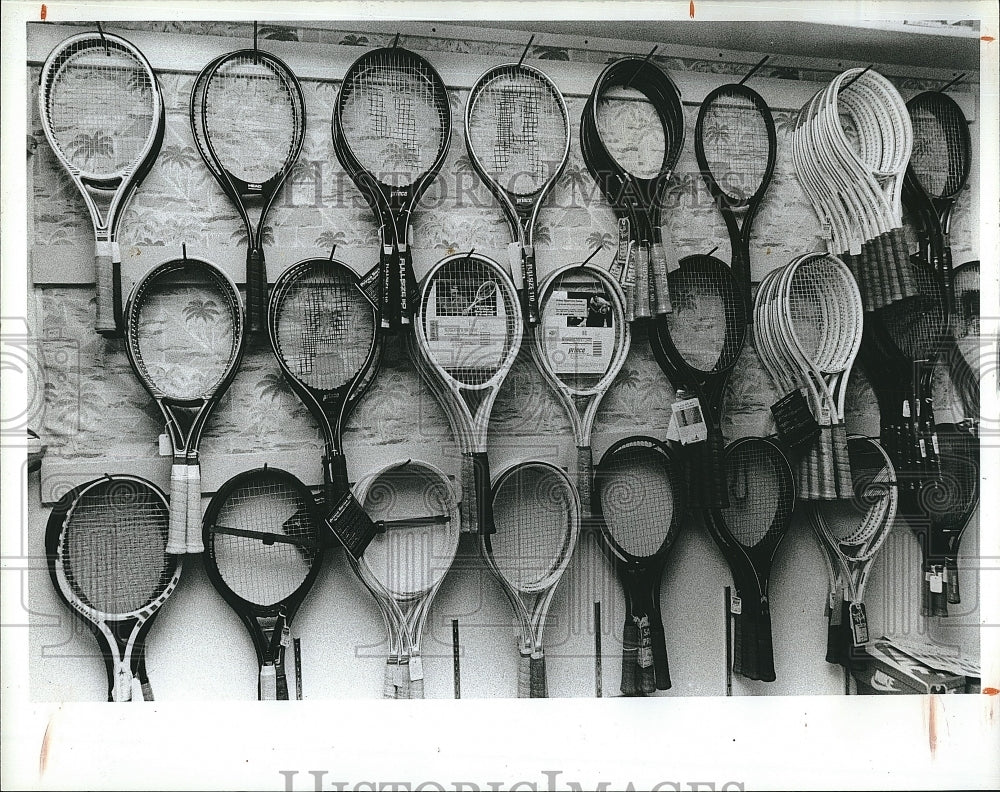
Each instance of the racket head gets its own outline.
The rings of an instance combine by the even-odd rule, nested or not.
[[[592,504],[595,515],[600,515],[602,538],[614,557],[630,565],[648,564],[666,556],[678,535],[685,506],[685,483],[683,471],[667,445],[651,437],[633,436],[618,441],[605,452],[595,470],[595,482]]]
[[[447,574],[457,551],[460,528],[457,498],[450,480],[435,465],[413,459],[387,466],[363,478],[356,486],[358,500],[373,520],[386,529],[375,536],[358,562],[380,589],[397,602],[412,602],[432,595]]]
[[[979,385],[981,357],[980,264],[978,260],[964,263],[953,270],[952,285],[953,298],[951,312],[951,332],[955,347],[950,354],[952,377],[963,398],[967,417],[979,421]]]
[[[239,473],[225,483],[212,498],[203,521],[205,570],[210,582],[249,627],[260,661],[264,663],[268,653],[267,641],[256,619],[284,614],[285,625],[289,624],[312,586],[321,568],[323,557],[320,514],[313,495],[298,478],[284,470],[268,466]]]
[[[343,262],[333,259],[314,258],[301,261],[284,271],[274,285],[268,308],[268,330],[272,349],[284,374],[291,380],[314,394],[346,394],[349,389],[363,377],[373,364],[377,348],[377,319],[375,306],[362,290],[358,276]]]
[[[520,348],[524,325],[517,294],[509,275],[493,260],[476,253],[448,256],[432,267],[422,283],[415,331],[418,348],[431,370],[444,381],[457,388],[479,390],[498,387],[509,370]]]
[[[714,196],[725,206],[732,208],[742,208],[760,200],[769,185],[775,165],[777,146],[773,117],[766,103],[760,95],[745,85],[731,83],[718,87],[706,96],[700,107],[695,128],[695,153],[700,168]]]
[[[967,182],[971,168],[972,152],[968,121],[958,104],[946,94],[938,91],[926,91],[915,96],[906,103],[913,130],[913,148],[908,167],[909,174],[931,199],[954,199]]]
[[[61,162],[71,175],[99,184],[113,184],[136,171],[159,145],[162,135],[163,102],[157,79],[148,61],[130,42],[113,34],[84,33],[65,39],[50,53],[41,70],[39,97],[40,118],[47,140]]]
[[[242,358],[245,342],[245,315],[236,285],[222,270],[204,259],[188,258],[170,260],[154,268],[135,284],[125,307],[126,335],[126,353],[140,381],[155,398],[182,405],[192,405],[220,394],[232,380]]]
[[[557,180],[568,158],[570,139],[569,115],[562,95],[550,78],[538,69],[522,64],[504,64],[490,69],[477,80],[470,92],[465,111],[465,128],[467,149],[473,166],[486,183],[517,203],[538,202]],[[508,206],[508,214],[513,213],[516,222],[518,209]]]
[[[484,536],[484,544],[500,575],[520,594],[537,594],[555,586],[569,563],[579,534],[581,515],[580,499],[570,479],[562,469],[548,462],[529,461],[514,465],[501,472],[494,482],[492,492],[495,533]]]
[[[917,256],[911,260],[912,273],[918,290],[916,295],[880,308],[872,313],[873,337],[877,339],[881,347],[889,356],[910,362],[936,360],[947,340],[950,317],[950,307],[945,284],[940,273]]]
[[[246,49],[233,52],[212,62],[202,85],[195,84],[200,91],[200,106],[194,106],[197,90],[192,95],[193,116],[200,115],[200,128],[195,126],[195,141],[204,159],[213,163],[212,170],[226,173],[238,195],[257,194],[274,195],[300,154],[305,132],[305,105],[299,82],[286,64],[275,56],[257,49]]]
[[[377,182],[387,197],[392,189],[410,188],[414,193],[440,168],[449,147],[451,134],[451,112],[447,90],[441,77],[430,63],[418,54],[397,46],[376,49],[363,54],[348,69],[337,97],[333,117],[334,136],[338,155],[352,176],[364,172]]]

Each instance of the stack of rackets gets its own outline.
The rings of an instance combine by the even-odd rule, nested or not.
[[[901,96],[887,79],[871,69],[854,68],[839,74],[826,88],[818,92],[801,108],[792,140],[792,155],[798,178],[831,239],[830,252],[840,257],[850,268],[858,282],[866,310],[870,311],[916,294],[916,287],[907,265],[909,254],[902,226],[902,191],[904,174],[913,144],[913,129]]]
[[[757,351],[768,373],[784,394],[798,390],[804,393],[813,417],[819,426],[818,438],[808,446],[799,463],[798,478],[799,497],[806,501],[853,497],[844,413],[848,377],[862,341],[863,311],[857,284],[846,265],[831,254],[813,253],[797,257],[784,267],[773,270],[762,282],[755,298],[754,334]]]
[[[669,313],[672,309],[667,274],[678,266],[668,256],[662,241],[661,213],[666,191],[681,153],[684,139],[684,116],[678,89],[666,73],[651,60],[631,57],[614,61],[602,71],[585,106],[581,122],[581,149],[588,169],[622,223],[627,223],[635,251],[633,262],[619,262],[626,272],[625,285],[629,321]]]

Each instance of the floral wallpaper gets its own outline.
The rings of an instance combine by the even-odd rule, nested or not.
[[[50,458],[98,458],[112,448],[114,457],[154,457],[163,419],[127,365],[121,340],[104,340],[92,331],[94,306],[92,287],[48,287],[41,290],[46,409],[43,431]],[[235,259],[244,257],[245,232],[228,200],[213,181],[194,147],[188,119],[188,104],[194,75],[159,71],[167,112],[165,137],[159,158],[125,214],[119,236],[123,246],[164,247],[162,260],[172,256],[183,241],[193,253],[203,246],[230,243]],[[302,83],[308,114],[305,142],[299,162],[269,216],[263,244],[268,248],[312,248],[325,253],[333,244],[371,249],[374,265],[376,227],[369,209],[335,158],[329,125],[338,84],[306,80]],[[320,430],[284,382],[267,344],[248,349],[239,373],[207,427],[201,452],[221,454],[321,448]],[[413,223],[414,245],[447,254],[473,246],[503,248],[509,240],[507,224],[487,188],[478,181],[465,150],[462,123],[467,91],[452,90],[453,139],[442,173],[426,194]],[[345,445],[396,444],[418,440],[438,444],[452,442],[446,418],[417,375],[401,341],[389,341],[380,375],[346,427]],[[573,127],[569,163],[541,214],[535,240],[540,263],[550,249],[606,248],[609,258],[616,242],[616,218],[587,171],[579,150],[579,122],[584,99],[567,99]],[[790,151],[794,113],[775,111],[779,153],[773,181],[756,222],[751,253],[755,278],[822,243],[818,222],[794,175]],[[598,414],[593,436],[606,432],[665,434],[673,389],[654,361],[642,328],[636,327],[628,360]],[[40,144],[30,163],[35,193],[30,197],[34,242],[50,254],[65,246],[92,247],[93,238],[85,207],[44,141],[35,100],[28,131]],[[680,256],[711,251],[727,262],[731,253],[723,222],[698,172],[692,148],[697,106],[686,106],[687,138],[664,214],[664,234]],[[490,431],[492,440],[570,435],[569,421],[536,370],[525,347],[496,402]],[[728,438],[774,431],[768,407],[779,396],[749,343],[729,383],[724,429]],[[520,57],[520,45],[402,36],[400,44],[433,55],[434,51],[475,52],[485,63]],[[264,24],[261,38],[381,46],[385,36]],[[876,434],[877,410],[861,370],[850,381],[848,429]],[[976,257],[971,201],[959,195],[951,234],[956,264]],[[226,36],[249,34],[249,25],[229,23],[120,23],[117,27]],[[655,56],[666,69],[743,74],[747,66]],[[536,46],[531,58],[604,62],[616,54]],[[763,68],[763,76],[826,81],[834,74],[786,67]],[[935,384],[942,400],[950,399],[948,378],[942,372]],[[29,73],[29,90],[37,90],[38,69]]]

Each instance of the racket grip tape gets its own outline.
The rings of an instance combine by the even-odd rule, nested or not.
[[[639,671],[639,683],[641,692],[646,695],[654,693],[656,689],[656,678],[655,663],[653,657],[653,631],[651,625],[651,620],[648,615],[637,619],[637,626],[639,638],[638,663]]]
[[[269,662],[262,665],[260,669],[258,684],[258,698],[262,701],[272,701],[277,700],[277,678],[275,666]]]
[[[758,661],[759,680],[769,682],[775,681],[776,677],[774,663],[773,649],[772,626],[769,605],[766,600],[762,600],[757,621]]]
[[[276,700],[283,701],[289,700],[288,684],[283,661],[279,661],[275,664],[276,684]]]
[[[383,686],[383,699],[395,699],[397,695],[396,678],[397,674],[398,662],[396,657],[391,656],[387,658],[384,675]]]
[[[946,559],[946,572],[947,578],[946,582],[947,602],[953,604],[961,603],[957,561],[956,557],[950,557]]]
[[[114,261],[113,248],[111,242],[98,242],[95,260],[96,311],[95,328],[98,333],[106,337],[117,336],[121,325],[120,290],[120,264]]]
[[[537,284],[537,273],[533,246],[528,245],[524,247],[524,254],[522,258],[522,268],[524,284],[525,321],[531,328],[539,323],[538,291]]]
[[[187,518],[186,541],[186,553],[195,554],[204,552],[204,545],[202,539],[201,481],[200,466],[197,461],[189,461],[187,468]]]
[[[408,664],[408,669],[407,678],[409,681],[408,698],[413,699],[424,699],[424,676],[421,656],[417,655],[412,655]]]
[[[530,661],[529,673],[530,683],[530,698],[547,698],[546,670],[544,654],[540,650],[531,654]]]
[[[631,618],[627,618],[623,630],[623,649],[621,683],[620,690],[626,696],[635,696],[638,692],[638,679],[637,681],[639,638],[638,627]]]
[[[478,532],[478,502],[474,464],[471,454],[462,454],[461,461],[460,479],[461,487],[461,499],[459,505],[460,518],[463,530],[471,532]]]
[[[400,245],[399,262],[400,286],[400,315],[402,324],[410,324],[414,313],[414,309],[419,299],[419,290],[414,272],[411,253],[408,245]]]
[[[668,267],[662,242],[654,242],[651,247],[651,272],[654,285],[655,297],[655,310],[658,315],[664,315],[673,311],[669,290]]]
[[[258,248],[250,249],[247,261],[247,280],[246,284],[247,304],[247,326],[249,334],[258,334],[264,332],[266,328],[266,309],[267,277],[263,251]]]
[[[168,537],[166,552],[172,554],[185,554],[187,547],[187,512],[188,508],[187,485],[187,467],[186,460],[180,461],[175,459],[171,469],[170,490],[170,504]]]
[[[589,516],[591,512],[592,484],[593,472],[593,458],[591,446],[577,446],[577,486],[580,498],[583,516]]]
[[[836,474],[837,478],[836,485],[837,493],[840,498],[854,498],[854,490],[849,451],[849,445],[846,424],[842,419],[833,425],[833,447],[836,466]]]
[[[491,500],[491,487],[490,472],[488,456],[486,452],[474,452],[472,456],[473,468],[477,501],[477,524],[480,535],[490,535],[495,533]]]
[[[532,688],[531,683],[531,654],[529,649],[522,648],[519,655],[518,666],[518,698],[527,698],[531,697]]]
[[[665,641],[665,631],[658,605],[655,601],[651,610],[650,627],[650,634],[655,684],[656,690],[669,690],[672,685],[670,677],[668,659]]]
[[[634,295],[634,314],[636,319],[650,318],[652,314],[650,303],[649,284],[649,252],[647,247],[641,244],[637,250],[635,262]]]

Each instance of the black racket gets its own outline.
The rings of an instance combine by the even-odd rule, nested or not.
[[[701,105],[695,126],[695,153],[703,177],[723,216],[731,242],[732,265],[747,300],[748,312],[751,289],[750,241],[752,226],[772,177],[777,151],[774,121],[769,108],[761,96],[741,82],[723,85],[710,92]]]
[[[323,557],[318,509],[309,490],[293,475],[277,468],[266,467],[239,474],[224,484],[210,502],[204,521],[205,569],[210,581],[248,628],[259,661],[258,694],[259,700],[288,700],[288,692],[284,661],[285,649],[289,644],[291,622],[318,575]]]
[[[247,275],[247,308],[249,333],[255,334],[264,331],[268,280],[263,250],[266,217],[277,194],[299,156],[304,138],[306,112],[301,89],[295,76],[282,60],[255,48],[236,51],[211,62],[196,80],[191,98],[190,113],[193,136],[200,155],[226,194],[236,207],[245,226],[248,240]],[[251,220],[250,209],[259,214],[255,223]]]
[[[720,260],[711,256],[696,255],[682,258],[679,268],[668,275],[673,312],[656,319],[649,333],[650,345],[660,366],[676,388],[690,391],[698,401],[698,406],[680,413],[679,421],[695,423],[702,418],[706,424],[707,440],[686,446],[691,467],[692,505],[707,508],[723,507],[728,504],[723,459],[724,441],[721,428],[721,415],[726,382],[743,349],[748,329],[748,313],[745,295],[732,271]],[[688,411],[701,414],[689,419],[685,417]]]
[[[743,600],[742,674],[764,681],[775,681],[769,598],[769,577],[776,550],[789,529],[796,500],[795,483],[788,460],[779,446],[771,440],[757,437],[746,437],[735,441],[727,447],[725,455],[728,507],[710,511],[709,519],[713,520],[715,531],[723,540],[720,546],[730,565]]]
[[[237,287],[227,275],[209,262],[185,256],[156,266],[135,285],[126,304],[126,353],[137,377],[156,402],[164,418],[173,453],[170,500],[170,534],[167,548],[170,553],[201,553],[201,491],[198,447],[208,418],[234,378],[244,351],[244,314]]]
[[[154,699],[145,668],[145,640],[157,613],[176,588],[182,569],[181,558],[166,551],[169,517],[165,496],[158,488],[144,479],[126,475],[105,476],[75,488],[62,497],[51,513],[46,527],[45,546],[49,572],[58,596],[89,626],[99,644],[106,664],[109,701],[131,701],[136,694],[146,701]]]
[[[948,360],[952,380],[960,396],[965,412],[964,419],[971,423],[979,423],[980,413],[981,318],[980,313],[980,261],[974,260],[955,267],[952,273],[951,342],[948,351]]]
[[[627,617],[632,618],[623,634],[622,694],[631,695],[640,692],[632,687],[638,669],[639,690],[643,693],[669,689],[671,684],[658,591],[668,555],[678,536],[685,507],[685,480],[679,462],[664,443],[649,437],[635,436],[618,441],[606,451],[596,470],[592,505],[595,514],[601,517],[602,548],[613,565],[625,592]],[[630,653],[632,638],[637,638],[638,659]]]
[[[364,53],[348,70],[334,106],[332,132],[336,155],[374,211],[379,222],[382,246],[379,312],[382,328],[393,328],[410,323],[415,306],[417,286],[413,271],[408,235],[410,220],[419,200],[441,168],[451,140],[451,113],[447,89],[435,69],[421,56],[396,45]]]
[[[119,224],[132,196],[153,165],[162,143],[165,116],[162,95],[154,71],[142,53],[126,40],[112,34],[95,32],[72,36],[61,43],[50,53],[40,73],[39,110],[43,130],[55,155],[74,182],[89,211],[96,238],[96,330],[103,335],[116,335],[122,327],[121,257],[117,237]]]
[[[661,212],[667,189],[682,148],[684,137],[684,117],[679,92],[672,80],[659,66],[647,59],[628,57],[613,62],[602,71],[585,106],[581,122],[581,145],[587,167],[618,216],[627,219],[637,247],[634,288],[627,288],[629,305],[636,318],[645,318],[655,313],[661,315],[671,311],[671,298],[666,278],[671,267],[662,244]]]
[[[360,507],[351,494],[345,457],[342,446],[342,431],[348,416],[375,376],[381,359],[382,339],[377,329],[376,308],[365,287],[372,288],[373,272],[362,282],[350,267],[334,259],[315,258],[299,262],[285,271],[277,280],[268,307],[268,328],[271,345],[286,380],[320,425],[325,443],[323,462],[326,509],[330,526],[357,558],[364,549],[358,542],[367,542],[372,537],[365,531],[358,535],[352,532],[367,523],[353,524],[351,518],[361,516]]]

